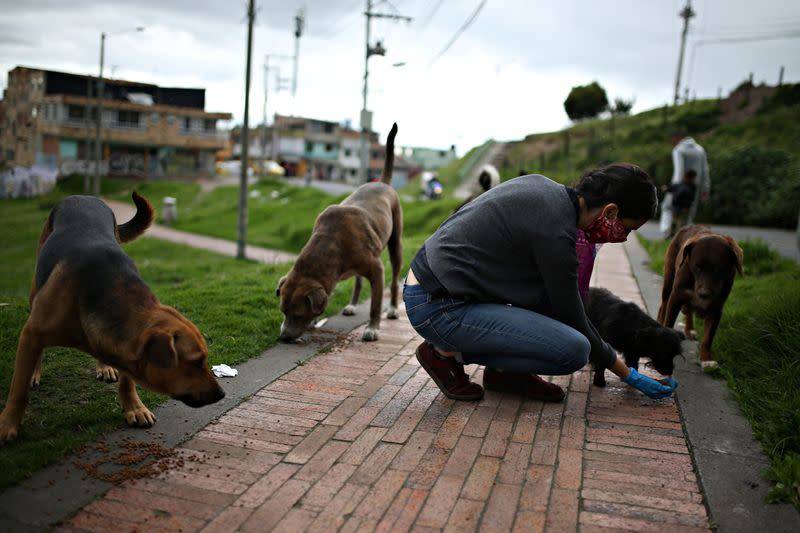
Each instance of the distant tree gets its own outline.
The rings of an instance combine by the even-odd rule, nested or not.
[[[615,98],[614,105],[609,108],[613,116],[614,115],[620,116],[629,114],[634,104],[635,100],[633,99],[629,100],[625,100],[621,98]]]
[[[612,139],[615,135],[615,120],[617,116],[621,116],[629,114],[634,104],[635,99],[626,100],[619,98],[615,98],[613,105],[607,106],[611,116],[609,123],[609,129]]]
[[[595,81],[588,85],[573,87],[564,103],[565,110],[569,118],[574,121],[580,120],[586,118],[593,118],[608,108],[608,100],[605,90]]]

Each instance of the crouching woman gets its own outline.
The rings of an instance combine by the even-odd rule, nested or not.
[[[484,365],[483,387],[493,390],[519,393],[535,400],[562,401],[565,392],[558,386],[543,379],[539,375],[568,375],[583,367],[589,359],[605,366],[626,382],[654,399],[671,395],[678,383],[673,380],[663,384],[627,367],[587,319],[578,288],[577,231],[582,229],[591,243],[625,242],[628,234],[654,215],[657,205],[656,189],[650,177],[636,165],[615,164],[593,170],[582,177],[574,189],[560,185],[541,175],[520,176],[493,188],[449,217],[421,247],[412,262],[403,291],[407,315],[414,329],[426,340],[415,350],[417,359],[447,397],[474,401],[483,397],[483,388],[470,380],[464,371],[464,364]]]

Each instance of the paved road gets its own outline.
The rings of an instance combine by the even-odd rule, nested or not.
[[[723,225],[711,225],[712,230],[722,234],[729,235],[738,240],[751,239],[762,239],[768,243],[777,252],[786,257],[800,262],[800,250],[798,250],[796,232],[789,230],[779,229],[735,226]],[[656,239],[660,238],[657,221],[649,221],[638,230],[643,236],[649,239]]]

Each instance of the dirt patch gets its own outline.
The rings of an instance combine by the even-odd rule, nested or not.
[[[140,441],[126,438],[118,443],[111,445],[103,441],[85,446],[79,449],[73,462],[78,468],[84,472],[84,479],[89,477],[117,484],[129,480],[144,478],[155,477],[169,470],[183,467],[186,461],[201,462],[205,460],[201,457],[180,455],[176,449],[166,447],[156,442]]]
[[[720,124],[727,124],[740,122],[755,115],[766,100],[770,98],[774,94],[776,87],[764,85],[752,86],[745,83],[732,92],[729,96],[720,102],[720,108],[721,112],[720,119]]]

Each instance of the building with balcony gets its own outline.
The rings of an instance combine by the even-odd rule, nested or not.
[[[101,172],[116,175],[144,177],[171,176],[200,176],[214,174],[215,152],[227,148],[229,137],[228,130],[218,129],[218,121],[229,121],[233,116],[228,112],[205,112],[205,89],[191,88],[167,88],[149,84],[120,80],[104,79],[101,110]],[[78,172],[93,172],[97,117],[96,79],[88,76],[17,66],[8,73],[8,85],[4,92],[5,119],[0,130],[0,158],[13,165],[26,166],[37,164],[57,167],[63,175]]]
[[[357,184],[360,165],[360,132],[351,129],[343,128],[340,131],[340,145],[338,165],[338,173],[334,179],[352,184]]]
[[[425,170],[436,170],[456,159],[455,146],[451,146],[449,149],[443,150],[431,148],[417,147],[401,147],[398,151],[403,158]]]

